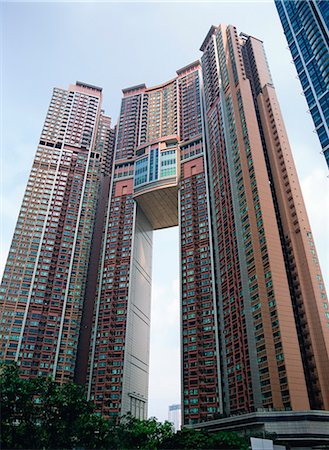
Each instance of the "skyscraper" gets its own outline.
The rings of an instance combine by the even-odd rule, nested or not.
[[[290,148],[261,40],[244,34],[238,35],[235,26],[211,27],[201,47],[202,58],[178,70],[174,79],[151,88],[143,84],[124,89],[115,142],[109,119],[100,110],[101,89],[79,83],[61,94],[66,101],[53,99],[39,147],[46,153],[46,161],[36,159],[16,230],[3,282],[4,319],[2,326],[3,360],[17,359],[26,376],[51,373],[60,381],[73,379],[86,386],[89,398],[95,402],[97,410],[108,417],[116,417],[129,411],[138,418],[147,418],[152,250],[153,230],[179,225],[182,395],[182,424],[198,423],[226,415],[256,411],[260,409],[289,410],[329,409],[329,390],[326,377],[329,372],[329,319],[328,304],[312,236]],[[68,196],[55,200],[57,180],[48,160],[58,144],[60,158],[69,151],[72,159],[85,162],[79,173],[73,172],[76,166],[57,162],[71,182],[62,186]],[[42,187],[45,198],[37,196],[43,176],[50,187]],[[88,121],[88,103],[94,107],[94,120]],[[43,134],[61,132],[61,141]],[[49,219],[58,216],[58,226],[51,228]],[[51,130],[49,124],[55,110],[56,115]],[[46,214],[37,213],[43,206],[47,205]],[[88,123],[89,135],[81,129]],[[84,143],[85,134],[94,137]],[[80,119],[71,125],[71,116]]]
[[[295,65],[316,129],[327,164],[329,167],[329,3],[324,0],[310,0],[306,1],[298,0],[276,0],[275,2],[282,24],[284,31]]]
[[[168,415],[168,421],[172,423],[175,429],[175,431],[177,431],[181,429],[181,405],[179,404],[173,404],[169,406]]]
[[[238,35],[234,26],[211,28],[201,48],[208,136],[209,176],[211,180],[211,195],[214,232],[217,289],[222,362],[222,386],[225,410],[233,412],[262,408],[287,409],[328,409],[328,392],[326,380],[328,368],[328,305],[312,237],[285,129],[261,41],[251,36]]]
[[[51,100],[22,203],[1,286],[1,360],[18,361],[25,376],[49,375],[62,382],[73,379],[75,367],[81,316],[99,187],[100,182],[109,169],[111,155],[109,151],[113,138],[110,127],[110,120],[101,110],[102,89],[78,82],[67,90],[54,88]]]
[[[181,230],[180,248],[182,267],[181,279],[182,315],[182,351],[184,355],[182,378],[184,392],[190,392],[185,397],[193,396],[192,405],[201,392],[204,397],[201,402],[205,408],[202,414],[198,402],[189,412],[187,421],[202,416],[211,417],[220,411],[219,358],[217,319],[214,314],[215,290],[213,281],[214,267],[210,220],[210,209],[206,168],[201,88],[202,82],[200,62],[195,62],[177,71],[177,75],[174,79],[153,88],[147,88],[144,84],[124,89],[116,141],[113,178],[108,207],[92,329],[89,370],[86,376],[89,395],[105,415],[113,416],[130,411],[138,417],[146,417],[148,393],[149,335],[152,247],[152,230],[179,225]],[[197,347],[198,342],[202,341],[203,350]]]

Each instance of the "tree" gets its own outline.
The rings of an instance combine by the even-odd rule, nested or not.
[[[26,448],[28,447],[35,448],[38,441],[38,435],[39,429],[36,425],[34,404],[35,388],[35,382],[31,380],[27,380],[19,378],[19,373],[16,365],[1,366],[0,379],[1,403],[1,419],[2,423],[1,434],[1,443],[4,448]]]
[[[117,421],[109,421],[94,413],[94,407],[92,402],[86,400],[83,390],[80,386],[70,383],[60,385],[49,378],[23,379],[19,377],[19,368],[15,365],[5,365],[0,368],[1,409],[2,417],[1,444],[3,449],[49,449],[82,447],[89,449],[211,449],[248,449],[248,441],[235,433],[228,432],[210,433],[204,430],[184,429],[175,433],[172,424],[168,422],[160,423],[155,417],[145,420],[139,420],[128,414],[122,417]]]
[[[78,446],[93,448],[101,448],[106,446],[108,435],[108,424],[105,419],[93,413],[93,404],[86,399],[82,388],[72,383],[61,385],[48,378],[23,379],[19,377],[19,368],[15,365],[3,365],[0,371],[1,405],[2,421],[1,440],[2,448],[24,449],[29,448],[72,448]]]
[[[210,433],[205,430],[199,430],[183,428],[183,429],[170,438],[163,441],[159,448],[164,449],[232,449],[247,450],[249,447],[247,440],[233,432],[224,432]]]
[[[212,448],[223,449],[232,449],[249,450],[249,440],[243,437],[238,434],[239,433],[222,431],[223,432],[218,432],[211,435],[213,446]]]
[[[165,440],[173,436],[174,432],[173,425],[167,421],[163,423],[158,422],[156,418],[153,417],[146,420],[141,420],[134,418],[129,412],[128,414],[120,418],[119,422],[110,427],[109,443],[111,448],[126,449],[153,449],[160,448],[160,444]]]

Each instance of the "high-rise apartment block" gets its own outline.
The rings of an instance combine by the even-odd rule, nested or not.
[[[86,386],[89,397],[104,416],[113,417],[130,412],[138,418],[147,418],[152,250],[152,231],[178,225],[180,234],[182,411],[182,424],[205,422],[221,416],[263,410],[290,410],[329,409],[329,315],[327,299],[314,244],[288,140],[261,41],[245,34],[238,35],[235,26],[211,27],[201,47],[202,59],[180,69],[172,80],[151,88],[141,84],[123,90],[123,98],[115,137],[108,118],[100,111],[101,89],[79,83],[66,90],[55,90],[19,217],[2,285],[3,318],[1,326],[2,360],[17,360],[25,376],[50,374],[60,381],[74,380]]]
[[[74,375],[82,309],[84,301],[90,250],[100,181],[110,167],[111,155],[109,151],[112,137],[109,118],[104,115],[101,109],[101,89],[78,82],[67,90],[59,89],[54,90],[40,139],[20,211],[1,286],[2,319],[1,328],[1,359],[18,361],[25,376],[50,375],[60,382],[72,380]]]
[[[295,65],[309,108],[316,129],[327,164],[329,167],[329,3],[325,0],[275,0],[276,5],[284,31]]]

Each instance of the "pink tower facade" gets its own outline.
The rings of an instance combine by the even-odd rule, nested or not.
[[[149,331],[151,284],[152,240],[152,230],[180,225],[181,282],[182,352],[182,387],[184,397],[195,404],[187,420],[207,420],[220,412],[219,354],[216,316],[214,314],[215,295],[213,279],[214,269],[212,254],[208,184],[207,180],[202,111],[201,70],[200,63],[196,62],[178,71],[175,79],[151,89],[141,85],[124,90],[116,142],[114,168],[105,228],[97,292],[97,305],[94,312],[93,333],[90,352],[91,358],[87,377],[90,397],[95,401],[102,413],[111,417],[130,411],[138,417],[147,417],[149,350]]]

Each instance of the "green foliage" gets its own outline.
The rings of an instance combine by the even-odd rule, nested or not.
[[[159,448],[164,449],[235,449],[244,450],[249,448],[248,442],[244,438],[233,432],[227,432],[209,433],[208,431],[183,428],[170,438],[163,441]]]
[[[93,412],[93,404],[85,399],[82,388],[73,384],[60,385],[52,380],[45,378],[25,379],[19,378],[19,371],[16,365],[5,365],[0,368],[1,412],[1,449],[69,449],[73,448],[94,449],[232,449],[248,449],[247,440],[234,433],[222,432],[213,434],[203,430],[186,429],[175,433],[170,422],[159,423],[155,417],[145,420],[139,420],[128,414],[117,421],[108,421]]]
[[[93,404],[86,400],[81,387],[73,384],[60,385],[48,378],[20,379],[18,369],[14,364],[1,367],[0,379],[1,399],[1,442],[2,448],[24,449],[29,448],[72,448],[78,446],[84,446],[90,448],[101,448],[108,436],[108,425],[106,421],[93,413]]]
[[[249,440],[248,440],[234,432],[226,432],[222,431],[224,432],[219,432],[211,435],[213,442],[213,448],[224,449],[232,449],[249,450]]]
[[[35,422],[33,413],[34,409],[35,381],[27,381],[19,378],[18,373],[18,368],[13,365],[9,366],[5,366],[1,368],[0,386],[1,396],[1,440],[3,448],[18,448],[35,447],[35,440],[37,440],[38,428]]]
[[[139,420],[135,418],[130,414],[122,417],[118,423],[111,426],[110,425],[109,448],[126,449],[153,449],[160,448],[160,445],[164,440],[172,437],[174,433],[172,424],[168,422],[160,423],[155,417],[145,420]]]

